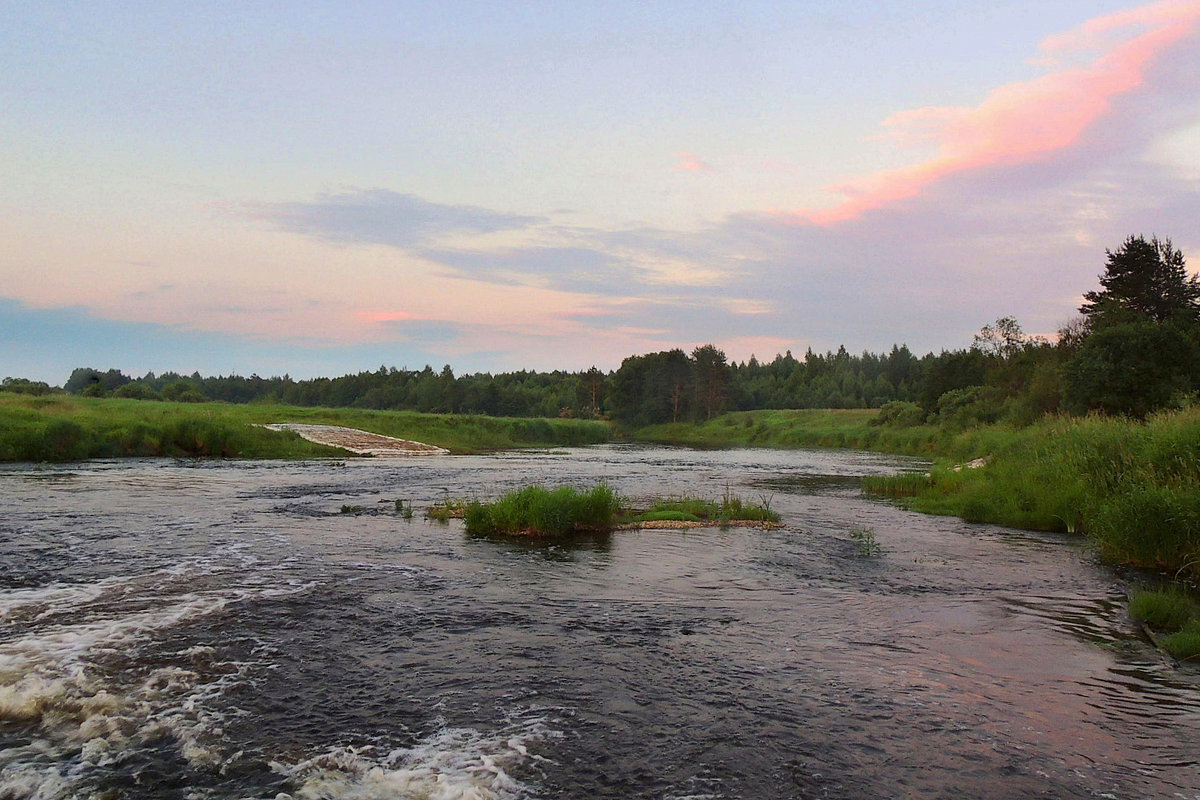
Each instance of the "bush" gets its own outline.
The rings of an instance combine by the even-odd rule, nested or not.
[[[65,461],[83,459],[89,457],[91,438],[81,425],[72,420],[63,418],[56,418],[48,422],[42,434],[41,453],[43,459],[51,461]]]
[[[194,418],[183,418],[171,425],[167,433],[168,440],[175,454],[196,457],[216,456],[227,457],[237,455],[237,450],[228,431],[224,428],[211,420]]]
[[[938,397],[936,407],[937,422],[950,428],[964,428],[995,423],[1004,412],[1005,408],[998,391],[994,387],[974,386],[968,388],[951,390]]]
[[[885,425],[890,427],[901,428],[913,427],[922,424],[925,418],[924,410],[917,403],[897,400],[885,403],[879,410],[879,414],[868,423],[872,425]]]

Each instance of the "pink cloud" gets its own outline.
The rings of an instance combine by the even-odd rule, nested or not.
[[[361,322],[369,324],[375,324],[413,320],[420,318],[410,312],[397,311],[373,311],[361,310],[354,312],[355,319]]]
[[[672,154],[681,160],[676,164],[675,169],[684,171],[695,172],[702,172],[713,171],[714,167],[700,159],[695,153],[681,152]]]
[[[902,145],[933,141],[939,153],[928,161],[871,175],[831,188],[848,199],[829,209],[803,209],[785,214],[798,222],[825,226],[859,217],[864,213],[920,194],[928,186],[949,175],[975,169],[1026,163],[1076,144],[1085,132],[1109,111],[1113,99],[1144,84],[1146,71],[1158,55],[1192,35],[1200,15],[1200,0],[1162,2],[1092,19],[1073,31],[1044,39],[1040,50],[1053,55],[1101,48],[1100,54],[1087,66],[1060,70],[1029,81],[1008,84],[995,89],[976,107],[928,107],[897,112],[884,121],[888,136]],[[1123,40],[1112,42],[1114,32],[1125,35]]]

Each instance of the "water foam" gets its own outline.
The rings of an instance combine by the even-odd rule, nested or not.
[[[444,728],[410,748],[395,749],[380,758],[376,748],[340,747],[293,765],[272,762],[271,767],[298,787],[289,794],[279,794],[275,800],[511,800],[531,796],[530,788],[509,774],[517,766],[543,758],[529,752],[528,745],[560,735],[547,727],[544,719],[536,718],[491,735],[467,728]]]
[[[313,584],[226,587],[209,591],[190,590],[197,577],[213,570],[177,565],[165,570],[89,584],[59,585],[0,593],[6,641],[0,642],[0,720],[24,732],[23,744],[0,751],[0,798],[75,798],[92,770],[118,764],[147,742],[168,742],[191,765],[213,765],[220,761],[219,734],[223,721],[218,698],[243,679],[252,664],[221,661],[212,647],[192,646],[164,654],[152,663],[138,660],[139,648],[175,627],[226,613],[232,604],[305,592]]]

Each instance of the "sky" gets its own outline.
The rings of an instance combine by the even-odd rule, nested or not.
[[[456,372],[614,368],[628,355],[714,343],[733,360],[835,349],[885,351],[902,342],[918,353],[966,347],[982,325],[1014,315],[1028,333],[1051,334],[1074,317],[1084,292],[1097,288],[1106,253],[1132,235],[1167,237],[1200,267],[1200,0],[1135,3],[1100,0],[893,0],[777,2],[353,2],[53,2],[14,0],[0,5],[0,374],[63,384],[73,367],[206,374],[332,376],[379,368],[452,365]]]

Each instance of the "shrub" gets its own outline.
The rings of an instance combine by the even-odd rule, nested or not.
[[[885,425],[890,427],[901,428],[913,427],[922,424],[925,418],[924,410],[917,403],[905,401],[890,401],[880,407],[878,415],[869,422],[870,425]]]
[[[936,408],[937,419],[940,424],[952,428],[963,428],[994,423],[998,420],[1004,411],[1004,404],[995,388],[982,386],[973,386],[962,389],[955,389],[944,393],[938,398]]]
[[[48,422],[41,435],[41,454],[43,459],[53,461],[67,461],[88,458],[91,438],[81,425],[72,420],[64,418],[56,418]]]

